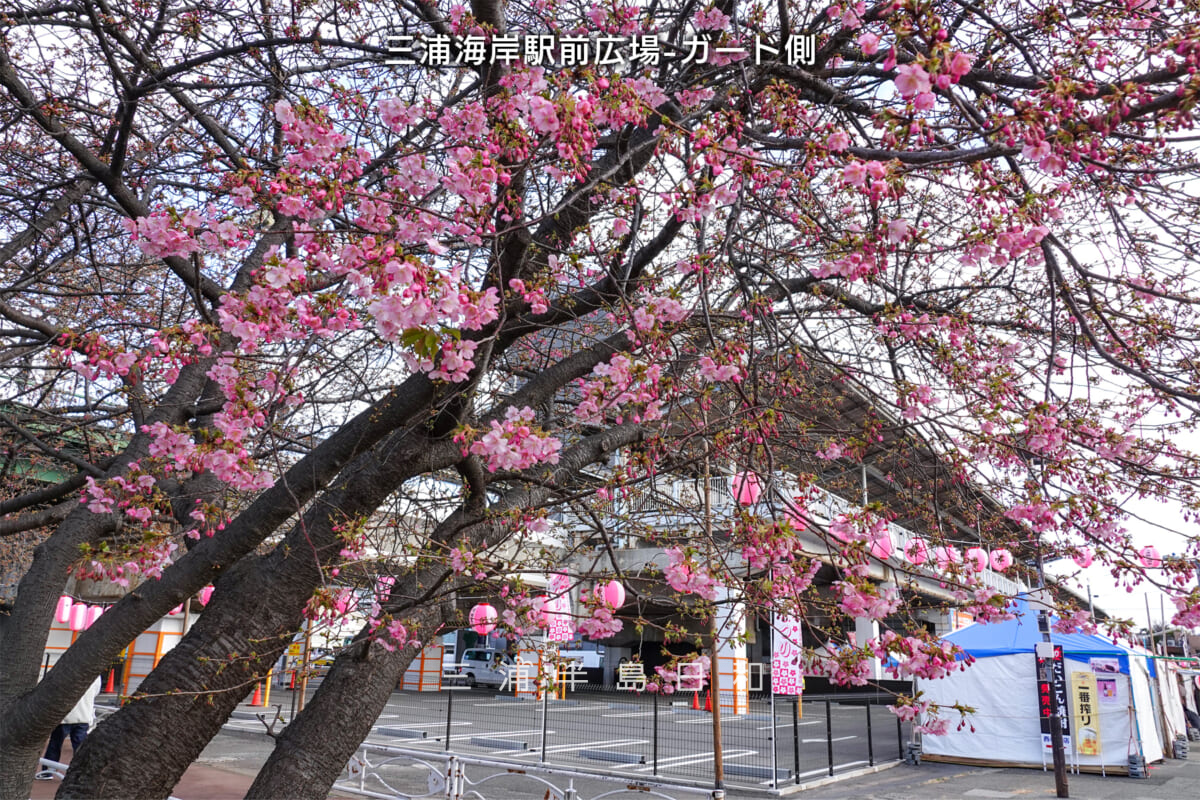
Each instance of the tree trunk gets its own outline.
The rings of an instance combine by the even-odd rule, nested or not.
[[[453,442],[433,444],[409,433],[407,443],[401,434],[385,449],[386,461],[371,453],[362,457],[332,491],[308,510],[301,521],[269,555],[244,559],[217,583],[217,590],[197,623],[140,686],[133,700],[94,731],[75,758],[57,796],[61,798],[164,798],[252,688],[254,681],[267,673],[300,626],[306,604],[321,581],[323,568],[338,561],[343,544],[336,527],[373,511],[404,479],[462,458]]]
[[[294,800],[323,800],[359,745],[367,736],[386,705],[398,681],[418,651],[413,647],[404,647],[390,653],[377,643],[361,638],[351,649],[339,656],[317,692],[301,714],[277,736],[275,748],[246,795],[247,800],[272,800],[285,797]],[[425,642],[453,612],[440,605],[418,611],[415,636]]]

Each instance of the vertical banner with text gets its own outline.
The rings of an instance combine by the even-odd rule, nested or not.
[[[1073,701],[1074,722],[1077,752],[1082,755],[1100,755],[1099,719],[1097,705],[1097,677],[1092,671],[1076,671],[1071,673],[1071,689]]]
[[[802,632],[800,619],[777,614],[774,621],[772,636],[771,684],[773,693],[783,695],[799,695],[803,693],[804,681],[802,665]]]
[[[1040,724],[1043,747],[1052,748],[1050,720],[1052,704],[1050,694],[1053,690],[1062,724],[1064,747],[1071,747],[1069,714],[1067,714],[1068,698],[1062,645],[1053,645],[1053,658],[1036,656]],[[1050,662],[1052,681],[1047,681],[1044,674],[1046,663]]]

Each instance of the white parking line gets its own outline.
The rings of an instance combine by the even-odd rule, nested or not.
[[[618,718],[630,717],[649,716],[654,715],[658,712],[651,711],[649,712],[632,712],[620,713],[602,714],[603,717]]]
[[[563,754],[573,750],[588,749],[599,749],[627,747],[650,743],[646,738],[637,740],[600,740],[596,742],[582,743],[575,743],[568,745],[559,745],[547,747],[546,754]],[[540,757],[542,751],[538,748],[518,754],[516,757],[535,756]],[[506,751],[497,751],[501,754]]]
[[[610,738],[593,742],[575,743],[567,745],[560,745],[550,746],[546,748],[546,753],[552,753],[581,748],[590,748],[600,746],[624,746],[635,742],[633,740],[613,742]],[[495,755],[514,753],[525,753],[525,750],[497,750],[492,753]],[[527,751],[539,755],[542,749],[539,746],[536,750]],[[638,740],[639,743],[644,740]]]
[[[828,774],[828,767],[812,770],[793,776],[793,779],[798,778],[802,778],[813,775],[820,774]],[[850,767],[869,763],[866,761],[860,760],[839,764],[835,764],[834,770],[836,771]]]
[[[804,722],[796,723],[795,727],[802,727],[804,726],[820,724],[821,721],[808,721]],[[789,722],[775,725],[775,728],[787,728],[789,729],[793,727],[793,723]],[[759,726],[757,730],[769,730],[772,726]]]
[[[714,752],[700,755],[689,755],[666,758],[660,758],[657,765],[658,769],[669,769],[706,761],[712,761],[715,756]],[[757,750],[747,749],[749,750],[723,750],[723,755],[725,760],[756,754]],[[643,772],[656,768],[654,764],[647,765],[633,768],[632,771]]]
[[[603,708],[608,708],[608,704],[601,704],[591,703],[585,705],[581,704],[576,706],[551,704],[547,709],[549,712],[568,711],[576,712],[593,710]]]
[[[856,735],[850,735],[849,736],[837,737],[830,739],[823,738],[801,739],[802,743],[808,743],[832,741],[832,742],[843,741],[858,738]]]

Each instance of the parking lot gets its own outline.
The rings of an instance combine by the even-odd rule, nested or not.
[[[437,752],[446,751],[522,763],[545,763],[568,767],[613,771],[629,777],[662,778],[711,783],[714,758],[712,714],[690,708],[690,696],[669,698],[594,689],[575,691],[562,700],[517,699],[494,689],[459,687],[436,692],[395,692],[367,741]],[[768,699],[752,699],[748,713],[723,715],[721,731],[726,780],[729,785],[772,787],[771,739],[775,737],[775,784],[806,783],[818,778],[899,759],[910,732],[884,706],[887,697],[839,696],[827,698],[805,697],[798,709],[792,698],[778,698],[773,721]]]

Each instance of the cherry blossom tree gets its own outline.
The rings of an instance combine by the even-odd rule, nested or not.
[[[418,645],[463,622],[452,602],[457,589],[489,581],[506,600],[502,623],[515,634],[538,626],[543,602],[518,576],[565,557],[544,539],[551,510],[594,522],[596,541],[613,548],[604,513],[656,475],[732,471],[793,476],[779,502],[750,506],[719,533],[701,508],[688,534],[643,533],[669,559],[659,579],[701,620],[725,592],[760,610],[882,618],[899,614],[912,595],[869,577],[881,560],[915,576],[932,565],[965,607],[986,618],[1004,616],[1008,599],[980,583],[981,568],[1012,569],[1012,555],[1103,561],[1122,582],[1148,580],[1173,592],[1181,625],[1200,621],[1200,595],[1188,581],[1197,539],[1148,554],[1122,504],[1134,496],[1178,503],[1194,515],[1196,459],[1184,446],[1197,399],[1194,144],[1200,21],[1186,5],[1145,0],[969,4],[947,0],[862,3],[507,2],[145,3],[116,0],[5,8],[0,73],[6,181],[0,287],[9,458],[51,460],[66,477],[10,492],[0,533],[40,538],[0,629],[0,791],[25,797],[44,738],[103,667],[145,627],[212,581],[217,589],[197,624],[75,758],[60,796],[166,796],[255,681],[268,671],[305,619],[346,613],[345,585],[387,577],[367,625],[342,653],[311,703],[282,734],[251,795],[322,797],[379,713]],[[912,516],[927,515],[927,537],[897,553],[880,506],[821,520],[804,502],[819,475],[886,455]],[[70,574],[126,581],[132,591],[82,635],[40,683],[38,665],[57,598]],[[897,655],[902,675],[938,676],[956,667],[953,652],[918,631],[893,630],[812,664],[842,682],[861,683],[865,659]],[[33,409],[79,440],[113,444],[79,451],[30,427],[14,409]],[[976,531],[977,551],[957,552],[941,525],[946,508]],[[623,621],[602,600],[587,602],[586,630],[603,637]],[[403,558],[372,556],[372,536],[397,544]],[[802,543],[801,528],[828,545],[820,558]],[[823,595],[812,584],[822,568],[837,579]],[[901,717],[935,710],[898,700]],[[1067,606],[1063,625],[1088,624]],[[602,39],[622,54],[601,58]]]

